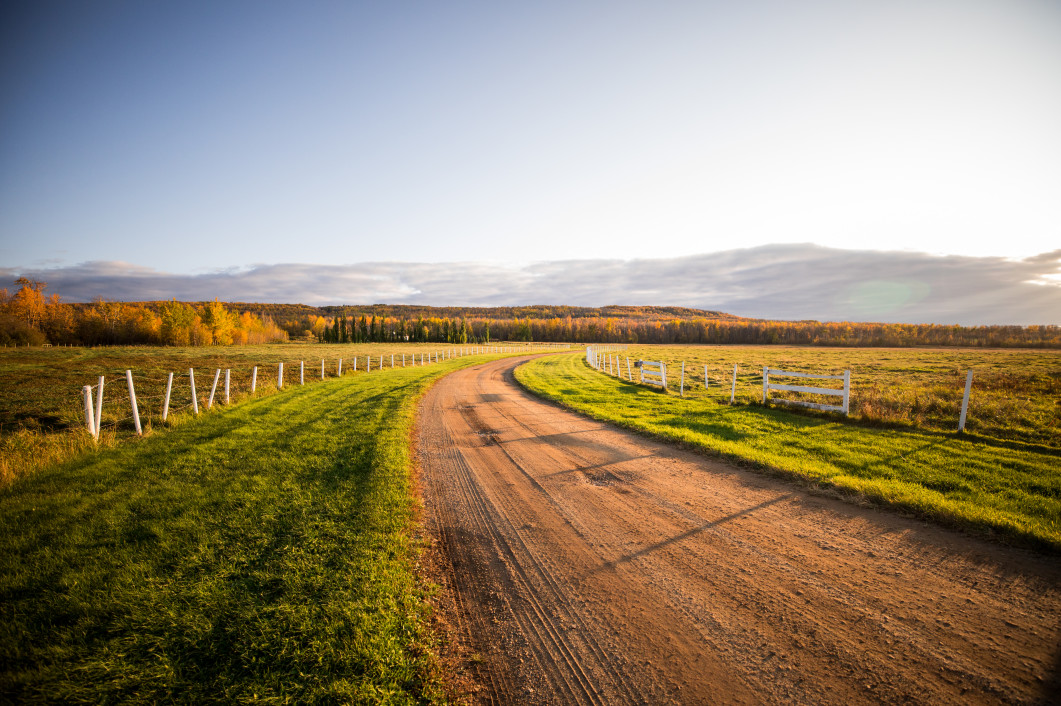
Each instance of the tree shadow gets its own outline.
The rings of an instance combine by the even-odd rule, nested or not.
[[[753,506],[693,528],[665,540],[641,549],[633,553],[605,563],[593,572],[616,568],[622,564],[628,563],[648,554],[670,545],[676,543],[707,530],[793,497],[794,493],[786,493]]]
[[[655,422],[660,426],[692,431],[696,433],[734,441],[742,440],[750,435],[746,432],[742,432],[732,425],[721,422],[709,422],[693,417],[686,416],[679,419],[672,418],[660,420]]]
[[[654,458],[656,454],[647,454],[639,456],[628,456],[614,460],[610,460],[596,464],[577,467],[554,472],[546,475],[545,477],[556,477],[570,474],[581,473],[590,473],[597,470],[606,468],[613,465],[627,461]]]

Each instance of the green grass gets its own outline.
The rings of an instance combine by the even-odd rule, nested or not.
[[[517,368],[516,378],[525,388],[592,417],[674,441],[760,469],[909,512],[946,524],[1041,548],[1061,550],[1061,454],[1052,448],[913,429],[872,427],[821,414],[803,414],[756,404],[719,405],[714,399],[681,398],[607,376],[590,368],[580,354],[540,358]]]
[[[403,353],[412,367],[412,357],[457,350],[458,345],[436,344],[286,344],[216,347],[106,347],[0,348],[0,486],[82,452],[89,442],[84,428],[82,386],[96,385],[100,375],[105,377],[101,438],[103,447],[114,446],[135,435],[124,370],[132,369],[142,426],[147,430],[163,426],[162,411],[167,374],[174,373],[169,419],[192,413],[188,368],[195,368],[196,393],[201,410],[207,405],[215,370],[222,369],[214,404],[223,405],[223,370],[230,369],[230,391],[233,404],[249,397],[252,369],[258,365],[256,396],[269,395],[277,391],[277,363],[284,362],[285,391],[299,383],[299,362],[304,360],[306,384],[319,382],[321,358],[325,359],[327,379],[335,377],[339,358],[343,359],[343,377],[365,375],[366,356],[373,356],[372,373],[378,372],[380,355],[389,369],[391,354],[400,368]]]
[[[333,380],[243,402],[196,419],[185,416],[173,429],[46,467],[0,491],[0,689],[3,701],[118,702],[415,703],[445,699],[426,602],[432,589],[417,578],[416,501],[411,487],[409,437],[417,399],[442,374],[486,358],[472,357],[426,366]]]
[[[1020,349],[904,348],[867,348],[764,346],[631,346],[619,353],[625,378],[625,358],[667,361],[670,389],[678,393],[681,362],[686,362],[686,396],[728,403],[734,364],[738,365],[737,401],[748,402],[761,400],[763,367],[829,374],[852,370],[851,420],[861,423],[946,431],[957,429],[967,370],[975,371],[966,430],[969,434],[1061,448],[1061,351]],[[821,386],[839,385],[838,381],[804,381]],[[704,365],[711,381],[708,391],[704,390]],[[794,397],[796,393],[771,393],[776,396]],[[782,382],[800,384],[791,378]]]

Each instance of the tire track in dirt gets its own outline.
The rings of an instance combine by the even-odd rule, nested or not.
[[[466,666],[481,686],[471,700],[483,703],[927,703],[1049,703],[1057,686],[1061,632],[1061,568],[1056,558],[989,544],[910,519],[833,500],[586,419],[522,392],[510,376],[518,360],[509,359],[459,371],[441,380],[422,401],[417,444],[427,527],[441,558],[443,595],[449,599]]]

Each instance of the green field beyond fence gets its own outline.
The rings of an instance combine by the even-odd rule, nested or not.
[[[966,432],[975,435],[1061,448],[1061,350],[1029,350],[853,348],[762,346],[632,346],[611,353],[619,358],[622,375],[626,379],[626,359],[662,360],[668,364],[668,386],[675,394],[679,391],[681,363],[685,362],[685,397],[729,403],[734,365],[738,367],[736,402],[744,403],[761,401],[763,366],[781,370],[836,374],[851,370],[850,420],[862,423],[946,431],[957,430],[967,371],[974,370]],[[840,387],[840,383],[820,383],[824,387]],[[705,365],[710,385],[705,391]],[[836,399],[817,399],[834,405]]]
[[[341,345],[295,344],[216,347],[184,347],[18,348],[0,349],[0,486],[49,465],[72,457],[96,446],[86,431],[82,387],[98,384],[99,375],[105,378],[99,446],[110,447],[136,434],[124,371],[132,370],[141,425],[147,433],[161,425],[168,375],[174,373],[167,425],[179,424],[184,416],[193,415],[189,371],[193,367],[199,411],[205,413],[217,370],[221,370],[214,396],[214,410],[224,406],[224,373],[229,370],[229,399],[233,403],[252,397],[267,396],[277,391],[279,364],[284,363],[284,385],[287,390],[299,385],[301,368],[307,385],[321,381],[321,360],[326,380],[337,376],[341,359],[344,378],[366,374],[371,360],[372,372],[394,368],[411,367],[427,359],[461,356],[485,350],[547,350],[555,346],[497,343],[486,346],[427,344],[359,344]],[[254,395],[250,393],[254,367],[258,367]]]
[[[963,358],[952,352],[796,349],[757,347],[634,347],[619,352],[625,377],[625,357],[669,361],[667,393],[591,369],[582,353],[538,359],[516,369],[516,379],[528,389],[593,417],[690,446],[738,462],[910,512],[950,525],[1003,536],[1018,542],[1061,551],[1061,452],[1056,447],[1056,398],[1044,400],[1030,388],[1056,390],[1058,357],[1054,354],[976,351]],[[761,406],[762,366],[838,372],[851,366],[853,397],[863,384],[861,413],[853,420],[838,415]],[[1008,422],[1003,414],[988,427],[997,437],[937,431],[932,426],[956,429],[966,363],[972,362],[995,380],[1005,377],[1007,365],[1014,396],[1027,395],[1026,408],[1042,411]],[[888,396],[866,394],[865,371],[877,363],[877,390],[908,376],[900,368],[913,368],[918,357],[924,361],[908,375],[948,379],[948,369],[961,370],[962,378],[952,376],[954,393],[894,392],[895,397],[937,394],[938,415],[921,419],[865,420],[868,401]],[[748,371],[738,381],[737,405],[728,405],[733,362]],[[678,397],[680,360],[701,365],[694,378],[687,362],[685,398]],[[702,365],[706,359],[713,375],[710,389],[704,391]],[[994,404],[988,401],[970,411],[970,423]],[[1034,423],[1037,418],[1055,426],[1043,429]]]
[[[334,379],[243,402],[134,442],[85,454],[19,479],[0,493],[0,700],[7,702],[249,702],[410,703],[443,698],[428,619],[427,593],[414,571],[420,547],[413,533],[416,506],[411,486],[409,445],[416,400],[432,381],[449,371],[489,359],[476,355],[426,366]]]

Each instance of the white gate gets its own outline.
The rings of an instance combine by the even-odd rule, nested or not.
[[[658,386],[666,390],[667,385],[666,380],[666,366],[665,362],[659,361],[639,361],[640,377],[640,383]]]
[[[842,375],[820,375],[807,373],[786,371],[763,367],[763,404],[773,401],[785,404],[796,405],[827,411],[834,411],[841,412],[845,415],[849,415],[850,379],[850,371],[846,369]],[[828,405],[799,400],[790,400],[770,397],[770,391],[787,391],[842,397],[842,405]],[[843,380],[843,389],[814,387],[771,383],[770,376],[818,379],[832,379]]]

